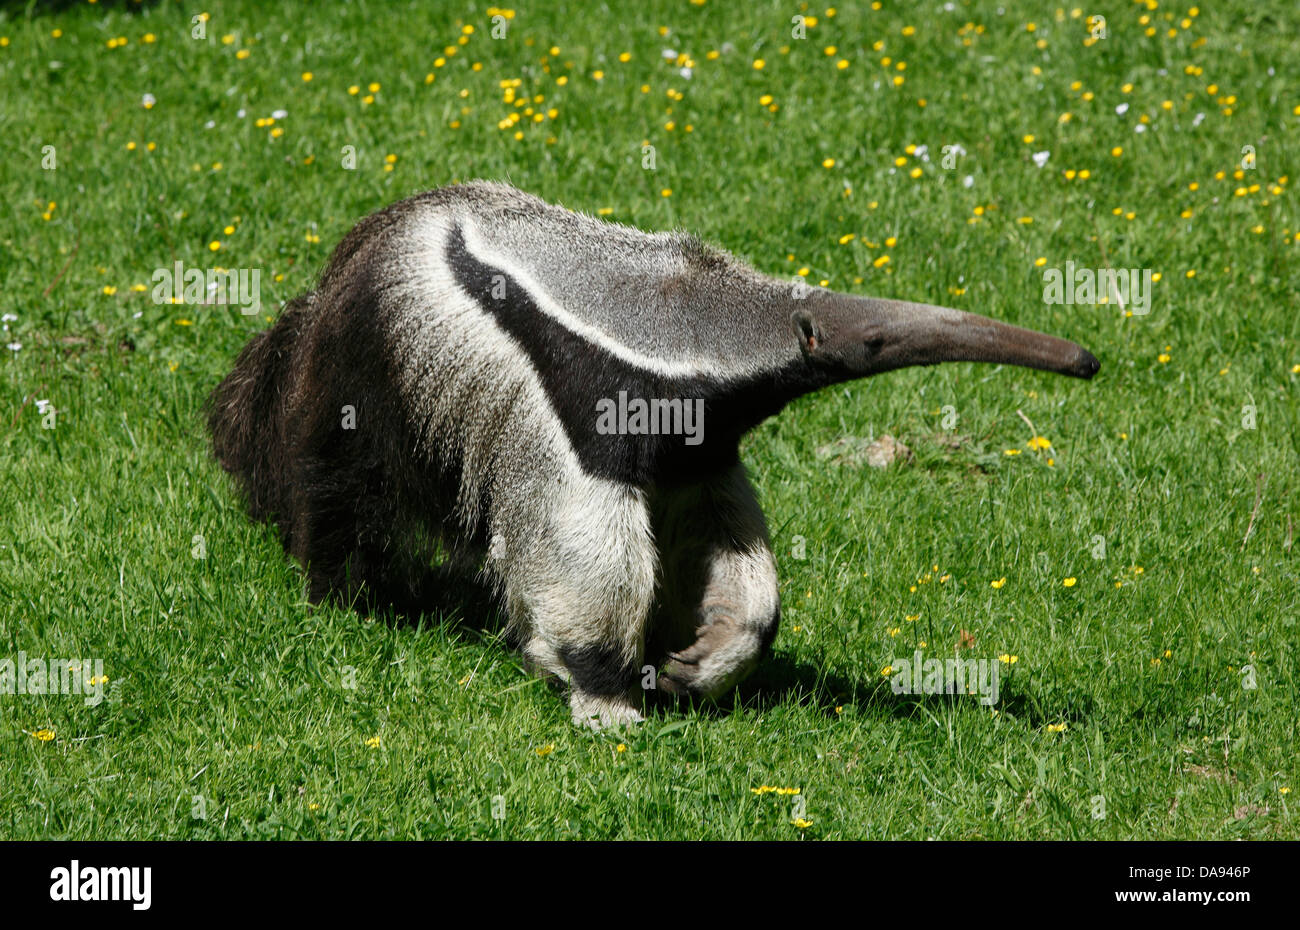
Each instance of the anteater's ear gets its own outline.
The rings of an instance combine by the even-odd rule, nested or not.
[[[799,339],[800,348],[805,357],[817,352],[823,342],[823,334],[812,315],[805,310],[799,309],[792,314],[791,320],[794,330]]]

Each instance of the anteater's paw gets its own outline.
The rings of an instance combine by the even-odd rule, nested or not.
[[[570,696],[572,719],[575,725],[588,727],[594,730],[600,730],[605,728],[630,726],[643,722],[644,717],[627,696],[601,696],[575,691]]]
[[[727,692],[755,667],[760,650],[758,634],[724,617],[703,628],[694,644],[683,650],[671,653],[656,679],[658,687],[670,693],[681,696],[717,697]]]

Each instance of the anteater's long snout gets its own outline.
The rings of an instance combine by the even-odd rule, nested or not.
[[[875,371],[945,362],[968,361],[1007,364],[1054,372],[1089,380],[1100,370],[1100,363],[1094,355],[1075,342],[968,313],[931,305],[868,299],[866,309],[856,318],[861,330],[857,335],[866,345],[868,365]]]

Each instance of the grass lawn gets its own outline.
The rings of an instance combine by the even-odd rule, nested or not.
[[[83,3],[1,13],[0,307],[6,315],[0,381],[0,658],[102,659],[104,698],[0,693],[0,838],[1300,838],[1297,743],[1300,489],[1300,215],[1292,189],[1300,172],[1300,12],[1285,2],[1103,2],[1082,12],[1050,3],[899,2],[808,7],[800,39],[794,2],[534,3],[500,13],[473,2],[294,4],[212,0],[195,26],[192,5]],[[636,731],[593,734],[572,727],[564,697],[525,674],[493,618],[471,608],[408,625],[305,604],[301,575],[267,527],[253,524],[210,453],[200,406],[251,334],[312,282],[333,246],[361,216],[414,192],[473,177],[501,178],[550,200],[646,229],[689,228],[770,273],[850,292],[947,304],[1072,339],[1102,360],[1093,382],[969,363],[902,371],[806,397],[755,431],[741,450],[770,519],[786,614],[771,657],[726,706],[655,710]],[[261,269],[263,312],[152,300],[153,273],[178,261],[195,268]],[[1044,302],[1044,273],[1067,265],[1151,271],[1150,313]],[[895,694],[889,679],[913,653],[989,660],[1002,673],[995,707],[965,696]],[[912,449],[912,461],[871,469],[855,450],[888,432]],[[1091,13],[1105,15],[1107,37],[1089,42]]]

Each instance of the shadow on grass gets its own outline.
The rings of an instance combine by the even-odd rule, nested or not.
[[[978,702],[975,696],[960,694],[895,694],[887,680],[877,674],[862,678],[846,677],[779,653],[767,656],[752,675],[736,688],[731,698],[692,703],[697,712],[706,717],[723,717],[737,709],[766,712],[789,702],[804,706],[827,718],[838,718],[842,710],[851,708],[859,718],[907,720],[924,711]],[[989,709],[1038,727],[1065,721],[1078,722],[1088,719],[1095,709],[1092,693],[1076,688],[1038,687],[1011,679],[1003,679],[997,704]],[[675,703],[665,695],[656,702],[657,706],[671,709]],[[693,705],[684,699],[676,705],[682,709]]]
[[[852,708],[858,716],[877,719],[910,719],[923,711],[978,701],[976,697],[960,694],[896,694],[880,674],[850,678],[779,652],[767,655],[755,671],[728,696],[717,700],[680,699],[660,690],[649,694],[645,710],[651,718],[670,719],[692,708],[705,718],[723,718],[737,709],[765,712],[790,703],[806,707],[828,718],[837,718],[843,709]],[[446,568],[435,570],[414,594],[377,605],[357,604],[353,608],[395,626],[415,627],[432,621],[473,635],[504,650],[516,645],[505,636],[506,620],[503,606],[490,586],[461,570]],[[997,711],[1037,727],[1052,723],[1085,721],[1094,711],[1094,697],[1089,691],[1057,683],[1038,683],[1007,675],[1001,681]],[[551,678],[552,690],[563,692],[563,686]]]

